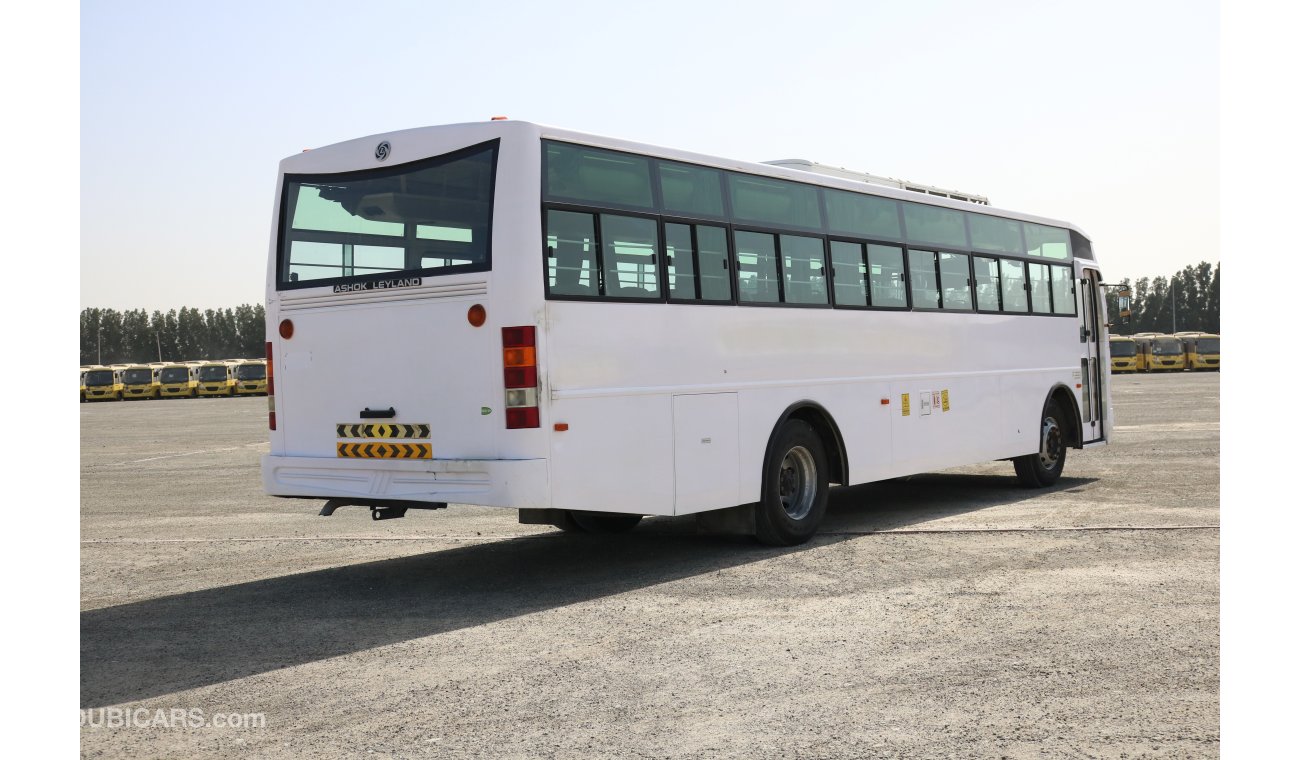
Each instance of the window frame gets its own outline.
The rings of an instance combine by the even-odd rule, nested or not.
[[[491,271],[493,262],[492,242],[496,212],[496,195],[501,153],[501,138],[495,138],[446,153],[388,166],[333,173],[286,173],[281,177],[280,204],[276,234],[276,269],[274,287],[277,292],[343,285],[363,284],[395,279],[429,277]],[[291,251],[290,190],[300,190],[302,183],[318,177],[341,182],[354,180],[387,178],[455,162],[490,149],[491,156],[487,193],[486,236],[483,259],[480,263],[394,271],[293,281],[287,279],[291,263],[288,258]],[[417,225],[403,223],[404,235],[389,236],[366,233],[331,232],[322,230],[300,230],[307,236],[295,235],[293,239],[309,242],[374,245],[393,247],[398,241],[405,253],[409,253],[411,244],[418,241]],[[333,236],[329,239],[313,240],[312,235]],[[292,205],[296,208],[298,193],[294,191]],[[340,236],[348,239],[346,243],[340,243]]]
[[[737,305],[737,292],[735,280],[735,256],[730,224],[716,221],[663,215],[660,217],[661,275],[667,303],[718,306]],[[702,285],[700,265],[700,253],[697,226],[705,226],[722,230],[727,248],[725,261],[730,291],[730,298],[726,300],[702,298]],[[667,257],[667,232],[666,228],[669,223],[689,227],[691,235],[693,265],[695,269],[695,297],[690,299],[675,298],[671,296],[671,290],[668,286]]]
[[[908,271],[908,292],[909,308],[914,311],[957,314],[970,313],[977,313],[972,283],[973,279],[973,272],[971,268],[971,262],[972,252],[957,250],[947,247],[919,245],[915,247],[904,245],[905,259],[905,264]],[[960,309],[943,307],[944,302],[938,253],[958,254],[966,256],[968,288],[970,288],[972,307]],[[935,283],[939,298],[939,307],[916,307],[912,296],[911,265],[910,253],[914,250],[920,252],[928,252],[933,254]]]
[[[859,311],[877,310],[882,311],[903,312],[912,310],[913,302],[910,285],[910,271],[906,245],[900,241],[859,238],[840,235],[825,235],[827,255],[831,244],[835,242],[854,244],[859,246],[865,271],[864,277],[867,305],[843,305],[834,299],[834,281],[833,268],[831,278],[832,308]],[[883,246],[899,249],[902,259],[905,306],[883,306],[875,304],[871,289],[871,266],[869,245]]]
[[[547,211],[554,210],[588,214],[593,217],[600,294],[594,296],[552,295],[544,263],[544,297],[549,300],[748,306],[766,308],[780,307],[863,311],[907,311],[1078,318],[1077,302],[1070,313],[1056,313],[1052,274],[1054,266],[1066,269],[1074,286],[1075,233],[1070,227],[1023,220],[980,211],[961,209],[810,182],[590,144],[543,137],[541,195],[543,238],[545,242]],[[648,160],[654,209],[612,203],[597,205],[549,197],[546,192],[547,173],[545,144],[552,142]],[[606,214],[651,219],[657,223],[656,273],[659,278],[659,297],[651,299],[603,295],[607,288],[601,216]],[[815,193],[821,228],[776,224],[737,218],[733,206],[733,179],[739,177],[803,186]],[[866,237],[830,231],[827,192],[858,193],[894,202],[901,239]],[[705,169],[720,174],[723,217],[664,209],[660,163]],[[786,270],[781,240],[784,235],[820,240],[827,288],[827,303],[790,303],[786,301]],[[740,297],[740,269],[736,233],[753,233],[771,237],[775,254],[778,301],[743,301]],[[905,209],[908,203],[960,214],[966,241],[966,247],[909,241]],[[722,230],[727,248],[725,260],[731,297],[727,300],[702,299],[698,226]],[[870,247],[874,245],[900,250],[906,306],[879,306],[872,296]],[[690,227],[695,296],[689,299],[673,297],[668,284],[667,227],[670,223]],[[835,269],[830,247],[837,242],[859,246],[867,304],[841,304],[836,297]],[[1017,223],[1023,254],[975,247],[971,232],[971,214]],[[971,308],[945,308],[939,254],[965,255]],[[932,253],[939,307],[917,307],[912,290],[912,250]],[[1026,225],[1033,224],[1068,232],[1069,258],[1057,259],[1029,255]],[[976,257],[997,262],[997,310],[980,309],[975,268]],[[1022,266],[1026,311],[1006,310],[1005,264],[1009,260]],[[1049,312],[1034,310],[1030,265],[1047,266]],[[367,243],[393,239],[365,234]]]

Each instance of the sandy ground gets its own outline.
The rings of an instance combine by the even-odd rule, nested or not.
[[[376,523],[359,507],[318,518],[319,503],[262,496],[257,458],[265,451],[265,399],[208,399],[88,404],[81,406],[82,753],[92,757],[969,757],[1216,757],[1219,749],[1219,376],[1185,373],[1115,377],[1117,443],[1106,448],[1069,452],[1065,478],[1046,492],[1018,489],[1009,463],[992,463],[837,491],[822,533],[806,546],[774,550],[742,539],[696,534],[693,519],[649,519],[627,537],[575,536],[517,523],[514,512],[462,506]],[[234,728],[215,724],[250,714],[265,725]]]

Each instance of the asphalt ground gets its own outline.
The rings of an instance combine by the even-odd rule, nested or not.
[[[1219,755],[1219,375],[1183,373],[1114,377],[1116,442],[1105,448],[1069,452],[1064,476],[1053,489],[1019,489],[1009,463],[996,462],[835,491],[822,533],[805,546],[777,550],[734,537],[699,535],[691,518],[653,518],[625,537],[580,536],[517,523],[514,511],[461,506],[375,523],[357,506],[318,518],[320,502],[274,499],[261,494],[258,457],[267,450],[265,398],[98,403],[81,405],[81,749],[89,757],[946,757],[1192,757]]]

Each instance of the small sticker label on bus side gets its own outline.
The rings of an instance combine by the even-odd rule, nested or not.
[[[943,389],[941,392],[941,403],[943,412],[947,412],[950,410],[949,401],[949,394],[948,389]]]
[[[903,393],[901,396],[901,412],[902,416],[910,416],[910,398],[908,393]]]
[[[333,287],[333,293],[345,293],[397,288],[418,286],[422,285],[422,277],[412,277],[370,282],[339,284]]]

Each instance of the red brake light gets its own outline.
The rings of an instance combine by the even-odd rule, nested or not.
[[[506,429],[540,428],[540,416],[538,404],[538,380],[535,326],[502,327],[502,353],[506,406]]]

